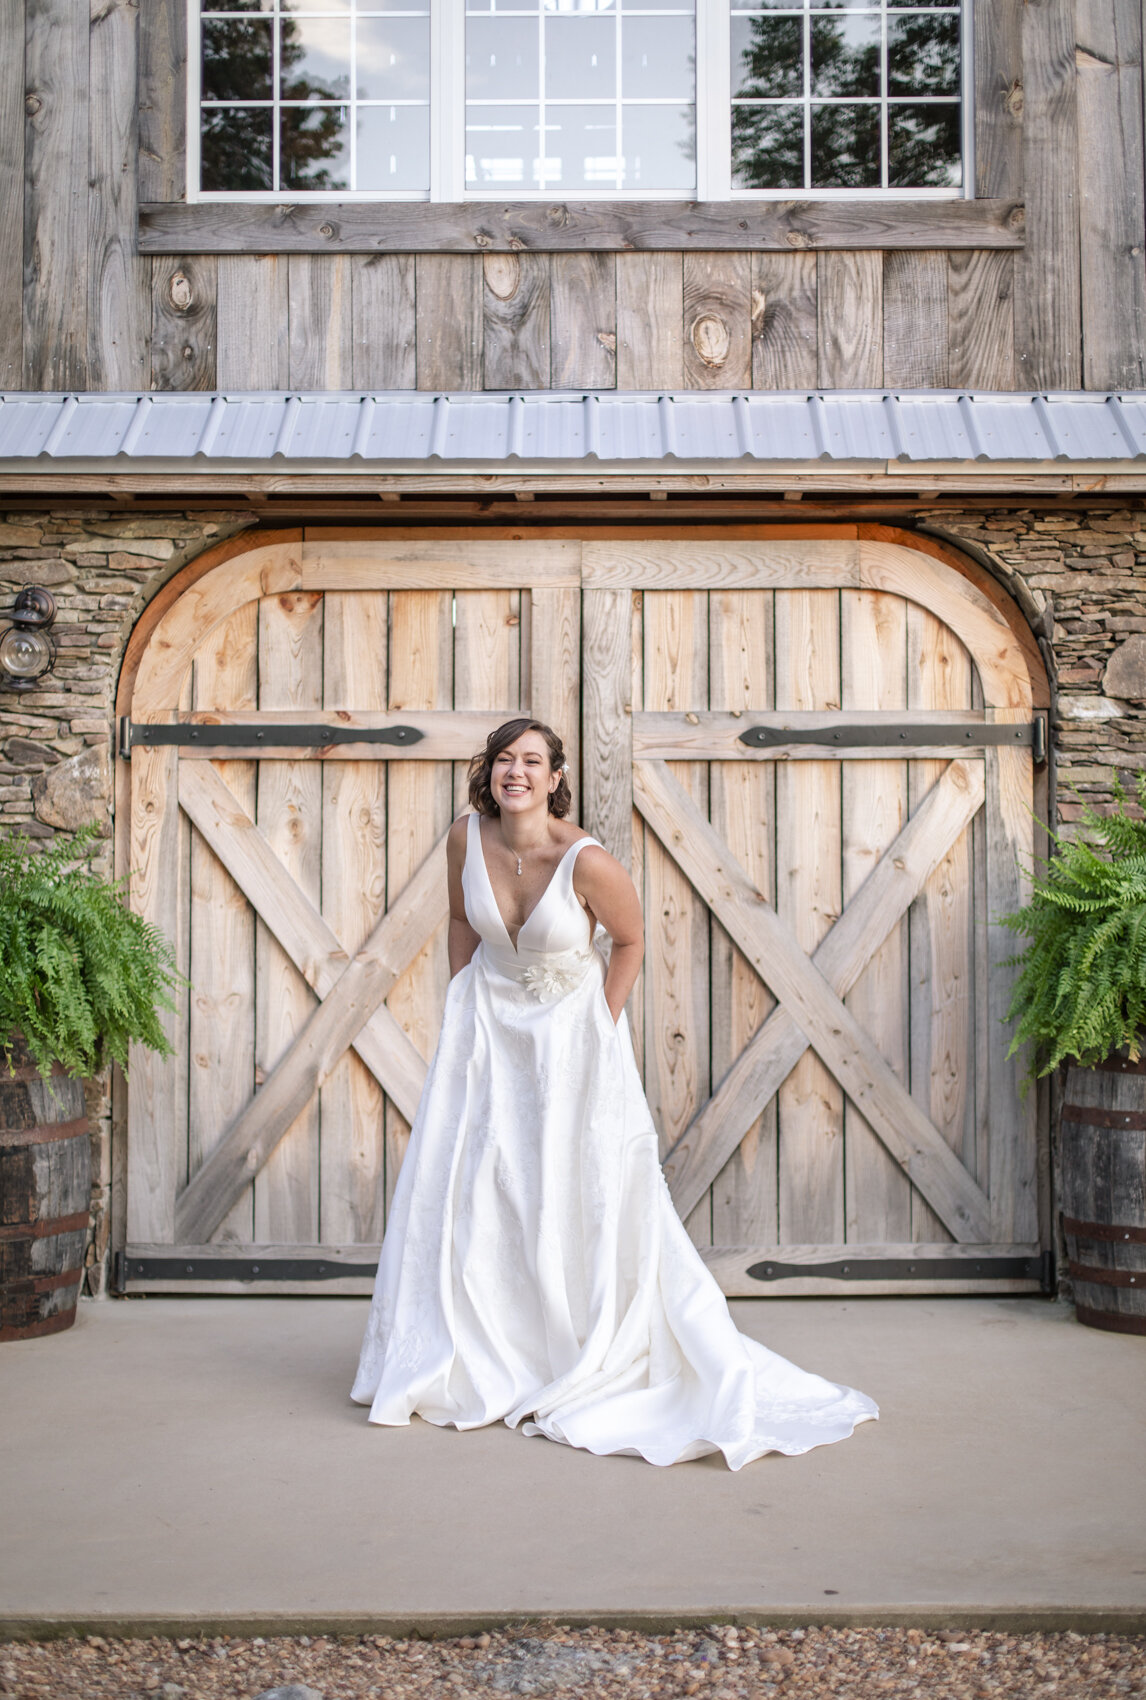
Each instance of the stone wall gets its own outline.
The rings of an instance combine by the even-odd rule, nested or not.
[[[139,613],[163,583],[186,562],[250,523],[247,512],[130,513],[94,504],[89,508],[0,514],[0,624],[20,586],[42,584],[56,596],[58,660],[43,689],[18,695],[0,692],[0,831],[45,838],[97,817],[108,832],[95,866],[111,873],[112,764],[115,691],[125,645]],[[1062,513],[1031,509],[985,512],[929,505],[919,528],[964,547],[1011,592],[1040,639],[1053,687],[1054,807],[1050,824],[1068,832],[1087,801],[1101,808],[1112,800],[1116,776],[1126,783],[1146,764],[1146,511],[1141,507]],[[103,1290],[108,1241],[111,1156],[109,1082],[93,1085],[94,1230],[88,1256],[90,1289]]]

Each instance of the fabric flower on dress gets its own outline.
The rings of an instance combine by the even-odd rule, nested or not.
[[[572,991],[581,981],[591,954],[578,952],[570,959],[550,956],[544,962],[528,966],[522,971],[522,982],[531,994],[540,1002],[551,1001]]]

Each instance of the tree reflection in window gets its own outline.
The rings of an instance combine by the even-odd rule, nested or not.
[[[838,7],[818,1],[799,10],[789,2],[764,10],[767,0],[752,0],[732,14],[732,128],[733,184],[736,189],[776,190],[953,188],[961,185],[961,17],[955,8]]]
[[[205,105],[201,133],[201,183],[204,190],[262,191],[274,189],[274,105]],[[249,16],[204,18],[202,26],[202,95],[205,102],[273,101],[273,18]],[[319,190],[347,188],[345,175],[331,170],[328,163],[344,153],[344,115],[340,106],[280,106],[279,187]],[[291,102],[335,101],[346,92],[298,72],[305,52],[295,20],[284,16],[280,21],[279,64],[279,100]]]

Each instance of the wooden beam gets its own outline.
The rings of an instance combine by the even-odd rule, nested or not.
[[[242,203],[145,204],[140,211],[140,246],[142,253],[409,252],[484,255],[497,252],[716,250],[789,252],[794,249],[1015,248],[1023,246],[1024,208],[1017,200],[963,200],[873,201],[858,197],[854,200],[691,202],[362,203],[278,204]]]
[[[319,1000],[330,995],[346,967],[348,956],[337,936],[291,876],[229,787],[210,764],[179,764],[179,803]],[[425,1063],[385,1006],[379,1005],[352,1043],[355,1050],[408,1118],[414,1115],[425,1079]],[[429,931],[445,917],[444,883],[442,900],[425,917]]]
[[[808,1041],[912,1181],[959,1241],[984,1240],[989,1233],[990,1211],[987,1199],[915,1103],[821,972],[792,939],[790,931],[745,874],[683,788],[661,763],[640,763],[634,767],[634,799],[639,810],[740,949],[806,1034]]]
[[[175,1203],[175,1238],[179,1241],[208,1241],[234,1202],[273,1151],[307,1102],[324,1083],[425,941],[428,921],[436,925],[442,914],[444,839],[436,846],[311,1017],[266,1082]]]

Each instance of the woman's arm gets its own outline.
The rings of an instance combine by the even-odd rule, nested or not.
[[[480,941],[480,936],[469,924],[465,911],[461,877],[465,859],[469,817],[463,816],[453,823],[447,838],[447,861],[449,904],[448,950],[450,979],[456,976],[470,961]]]
[[[577,856],[574,874],[574,888],[596,918],[612,937],[612,948],[604,987],[606,1000],[614,1021],[618,1020],[638,975],[644,955],[643,918],[639,900],[631,878],[619,862],[600,846],[589,846]]]

